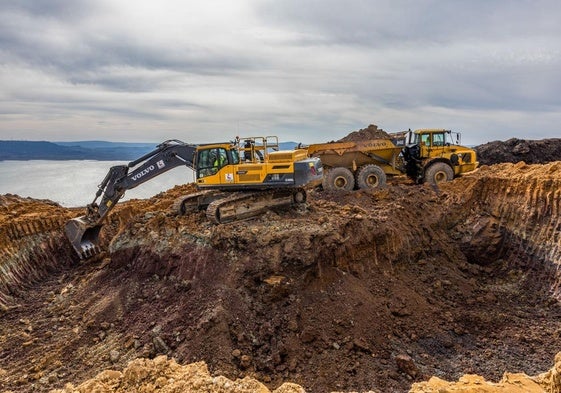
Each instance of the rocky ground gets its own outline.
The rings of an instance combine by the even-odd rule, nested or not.
[[[559,276],[561,162],[544,165],[506,164],[485,167],[435,189],[398,179],[382,191],[338,193],[310,190],[306,208],[273,211],[252,220],[216,226],[208,223],[203,212],[177,217],[170,212],[175,198],[195,191],[190,185],[175,188],[147,200],[134,200],[117,205],[102,233],[103,255],[80,263],[61,231],[64,221],[83,213],[79,210],[65,209],[53,203],[5,195],[0,198],[1,241],[0,268],[0,391],[29,392],[72,388],[108,369],[100,378],[108,391],[123,391],[127,375],[144,381],[150,372],[129,370],[139,365],[167,370],[151,386],[177,381],[172,371],[183,365],[204,361],[206,365],[186,366],[217,377],[210,377],[217,391],[227,391],[238,378],[252,378],[246,391],[300,391],[290,381],[310,392],[347,391],[402,392],[432,376],[455,381],[467,372],[498,382],[506,370],[536,375],[551,368],[561,335],[560,281]]]
[[[265,385],[252,378],[247,377],[233,381],[222,376],[214,377],[210,374],[208,368],[204,362],[192,363],[185,366],[178,365],[173,359],[169,360],[163,355],[152,360],[148,359],[137,359],[131,362],[123,371],[111,370],[105,370],[95,377],[76,386],[69,383],[62,389],[53,390],[53,393],[87,393],[91,392],[106,393],[126,393],[135,391],[150,392],[175,392],[179,393],[188,392],[258,392],[267,393],[271,392]],[[505,373],[499,382],[490,382],[477,375],[465,375],[457,382],[448,382],[433,376],[430,381],[415,383],[409,393],[442,393],[446,392],[481,393],[531,393],[558,392],[561,387],[561,352],[556,357],[556,363],[552,369],[535,377],[530,377],[521,373]],[[299,385],[287,382],[276,389],[272,393],[302,393],[306,391]]]

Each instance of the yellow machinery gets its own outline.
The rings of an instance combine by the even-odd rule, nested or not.
[[[81,258],[87,258],[99,252],[98,237],[105,218],[109,212],[127,191],[177,166],[186,166],[195,170],[196,184],[201,191],[178,199],[174,205],[177,214],[184,214],[190,211],[205,210],[210,221],[219,224],[252,217],[274,207],[293,204],[300,204],[306,201],[305,186],[319,185],[322,178],[322,167],[319,158],[309,158],[306,150],[278,151],[278,140],[276,136],[237,138],[232,142],[198,145],[187,144],[177,140],[169,140],[157,146],[155,150],[128,164],[111,167],[108,173],[100,185],[92,203],[87,206],[85,215],[68,221],[65,227],[66,235]],[[101,197],[99,205],[95,202]]]
[[[402,148],[395,145],[391,140],[383,139],[375,139],[357,142],[337,142],[308,145],[308,154],[320,158],[324,167],[323,188],[327,190],[351,190],[355,188],[376,188],[386,185],[386,175],[397,175],[402,173],[399,168],[401,164],[400,155]]]
[[[329,190],[352,190],[356,188],[367,189],[372,189],[384,186],[388,176],[400,175],[405,173],[411,178],[418,182],[427,182],[435,184],[439,182],[452,180],[455,176],[474,170],[478,165],[476,158],[476,152],[472,149],[459,145],[460,135],[447,130],[439,129],[423,129],[414,131],[408,131],[391,134],[392,139],[375,139],[356,142],[337,142],[308,145],[308,155],[320,158],[324,167],[323,188]]]
[[[460,145],[461,134],[443,129],[420,129],[406,132],[402,139],[396,138],[396,143],[404,142],[403,156],[405,163],[405,171],[408,176],[420,182],[427,182],[435,184],[444,181],[449,181],[459,175],[475,170],[479,164],[475,150],[464,146]]]

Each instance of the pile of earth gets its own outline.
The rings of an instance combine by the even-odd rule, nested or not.
[[[370,124],[367,128],[361,129],[357,131],[353,131],[343,138],[337,142],[356,142],[373,139],[391,139],[391,136],[387,132],[382,129],[378,128],[376,125]]]
[[[112,370],[105,370],[95,377],[76,386],[70,383],[62,389],[54,390],[50,393],[123,393],[136,392],[151,393],[155,392],[168,393],[201,392],[214,393],[267,393],[271,392],[265,385],[252,378],[247,377],[233,381],[222,376],[212,376],[204,362],[193,363],[185,366],[177,364],[173,359],[169,360],[163,355],[153,359],[137,359],[133,361],[122,371]],[[273,391],[273,393],[305,393],[304,389],[296,384],[286,383]]]
[[[481,165],[489,165],[508,162],[511,163],[524,162],[528,164],[542,164],[555,161],[561,161],[561,139],[557,138],[538,140],[525,140],[514,138],[504,141],[495,141],[474,147],[478,155],[478,160]]]
[[[555,364],[550,370],[537,376],[531,377],[523,373],[505,373],[499,382],[495,383],[487,381],[482,377],[475,375],[466,375],[460,378],[458,382],[448,382],[436,377],[432,377],[428,382],[414,383],[409,393],[502,393],[556,393],[561,392],[561,352],[555,356]]]
[[[25,392],[61,389],[68,383],[77,386],[106,369],[123,370],[135,359],[157,359],[162,354],[182,365],[204,361],[211,375],[222,375],[233,381],[251,376],[273,391],[289,380],[310,392],[351,391],[401,392],[432,375],[454,381],[466,373],[478,374],[489,380],[499,380],[506,370],[534,375],[550,368],[561,336],[560,228],[561,162],[544,165],[506,164],[485,167],[435,189],[401,180],[380,191],[332,192],[310,190],[306,207],[272,211],[258,218],[216,226],[209,224],[203,211],[175,217],[170,208],[179,196],[197,191],[192,185],[179,186],[146,200],[131,200],[116,206],[102,232],[102,246],[107,250],[97,258],[80,262],[57,223],[84,213],[49,202],[4,195],[0,200],[4,231],[0,232],[0,299],[3,309],[0,319],[0,389]]]
[[[148,359],[137,359],[131,362],[123,371],[111,370],[105,370],[95,377],[76,386],[70,383],[62,389],[53,390],[52,393],[123,393],[139,391],[148,393],[155,392],[180,393],[192,391],[214,393],[267,393],[271,392],[265,385],[249,377],[233,381],[221,376],[214,377],[209,373],[208,368],[204,362],[193,363],[185,366],[178,365],[173,359],[169,360],[163,355],[152,360]],[[448,382],[433,376],[428,382],[414,383],[409,393],[441,393],[445,392],[472,393],[546,393],[559,392],[561,388],[561,353],[557,353],[554,367],[548,371],[535,377],[531,377],[521,373],[516,374],[506,373],[498,383],[489,382],[477,375],[468,375],[461,377],[458,382]],[[272,393],[304,393],[305,391],[301,386],[290,383],[285,383],[276,389]]]

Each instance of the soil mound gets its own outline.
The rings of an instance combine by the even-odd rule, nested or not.
[[[352,132],[337,142],[356,142],[373,139],[391,139],[390,135],[382,129],[380,129],[375,125],[371,124],[366,128],[355,131]]]
[[[561,259],[561,163],[530,165],[520,163],[487,166],[436,188],[398,181],[379,191],[333,192],[310,190],[306,207],[271,211],[255,219],[216,226],[209,223],[203,211],[177,217],[169,209],[179,196],[197,191],[190,185],[176,187],[149,199],[123,202],[114,209],[102,231],[102,245],[107,251],[96,259],[80,262],[57,225],[46,224],[55,217],[66,218],[84,214],[42,201],[25,200],[11,195],[3,200],[6,228],[14,228],[4,239],[0,263],[0,292],[4,294],[6,305],[0,319],[0,388],[20,392],[46,391],[89,380],[105,369],[122,370],[136,359],[148,368],[168,367],[164,355],[180,364],[205,362],[211,375],[223,375],[233,384],[250,376],[274,391],[290,380],[310,392],[347,391],[402,392],[431,375],[454,381],[465,373],[478,374],[488,380],[499,380],[506,370],[534,375],[546,369],[557,352],[561,325],[561,271],[558,264]],[[34,226],[28,231],[21,218],[34,213]]]
[[[490,382],[479,376],[475,375],[464,375],[456,382],[448,382],[436,377],[432,377],[426,382],[414,383],[409,393],[440,393],[444,392],[471,393],[543,393],[552,393],[561,392],[561,352],[555,356],[555,363],[552,369],[535,377],[531,377],[523,373],[505,373],[500,381],[497,383]]]
[[[552,139],[534,140],[524,140],[513,138],[506,141],[495,141],[480,145],[475,148],[477,152],[479,161],[481,165],[490,165],[500,163],[515,163],[523,161],[528,164],[542,164],[554,161],[561,161],[561,139],[557,138]]]
[[[67,384],[63,389],[52,390],[51,393],[120,393],[139,392],[150,393],[154,392],[169,393],[200,392],[213,393],[271,393],[267,387],[254,379],[247,377],[233,381],[221,376],[215,377],[211,376],[205,363],[200,362],[182,366],[176,363],[173,359],[168,360],[166,356],[159,356],[153,359],[137,359],[131,362],[122,372],[113,370],[105,370],[93,378],[75,387],[71,384]],[[304,393],[304,389],[297,385],[286,382],[272,393]]]
[[[168,360],[166,356],[159,356],[154,359],[137,359],[128,364],[124,371],[106,370],[100,373],[95,377],[76,386],[69,383],[62,389],[51,390],[51,393],[122,393],[140,391],[148,393],[157,392],[181,393],[191,391],[214,393],[267,393],[271,392],[266,386],[252,378],[247,377],[233,381],[222,376],[214,377],[209,373],[208,368],[204,362],[193,363],[185,366],[178,365],[173,359]],[[555,364],[552,369],[535,377],[531,377],[523,373],[505,373],[498,383],[489,382],[477,375],[464,375],[456,382],[448,382],[437,377],[432,377],[426,382],[414,383],[408,393],[440,393],[444,392],[471,393],[548,393],[561,391],[561,352],[556,355]],[[305,391],[301,386],[290,383],[285,383],[276,389],[272,393],[304,393]]]

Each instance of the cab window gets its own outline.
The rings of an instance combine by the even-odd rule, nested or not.
[[[197,158],[197,177],[201,178],[202,177],[213,175],[217,173],[219,169],[228,164],[228,158],[227,151],[223,148],[213,148],[199,151]]]
[[[426,146],[430,146],[430,134],[422,134],[421,137],[421,144]]]
[[[239,154],[238,150],[234,149],[230,150],[232,160],[232,164],[235,165],[239,164],[240,162]]]
[[[445,145],[445,137],[444,133],[435,133],[437,134],[433,134],[433,146],[439,146],[441,147]]]

